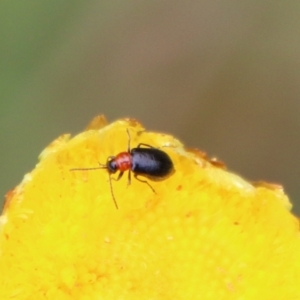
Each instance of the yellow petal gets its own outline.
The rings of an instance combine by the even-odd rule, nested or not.
[[[40,154],[40,161],[34,170],[25,176],[21,184],[8,193],[0,222],[0,299],[56,299],[158,300],[163,299],[300,299],[300,246],[299,221],[290,213],[291,203],[280,187],[262,183],[254,185],[225,170],[222,163],[209,159],[199,151],[186,150],[179,141],[169,135],[147,132],[136,120],[124,119],[105,126],[105,118],[99,117],[90,123],[86,131],[70,139],[69,135],[63,135],[53,142]],[[142,142],[160,148],[170,156],[175,166],[175,172],[166,178],[156,181],[147,179],[155,191],[133,177],[130,186],[127,186],[127,172],[120,181],[112,181],[112,187],[119,209],[114,206],[107,169],[75,171],[69,169],[95,167],[106,162],[107,157],[127,150],[128,140],[127,129],[131,137],[131,148]]]

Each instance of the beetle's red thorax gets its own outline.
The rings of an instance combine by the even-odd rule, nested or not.
[[[123,172],[131,169],[132,163],[132,158],[130,153],[126,152],[121,152],[114,159],[117,166],[118,170]]]

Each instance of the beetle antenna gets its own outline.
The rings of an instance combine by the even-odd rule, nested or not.
[[[128,153],[130,153],[130,147],[131,137],[128,129],[127,127],[128,141]]]
[[[101,164],[99,163],[100,166],[96,167],[82,168],[71,168],[70,171],[76,171],[91,170],[106,169],[107,169],[107,166],[103,164]]]
[[[104,169],[108,169],[106,165],[98,163],[101,165],[98,167],[82,168],[73,168],[69,170],[71,171],[76,171],[93,170]],[[111,174],[109,172],[109,181],[111,193],[116,209],[118,209],[118,207],[114,194],[112,184],[111,178]]]
[[[112,184],[111,178],[111,174],[109,172],[109,180],[111,192],[112,197],[115,205],[116,209],[118,209],[118,207],[114,194]]]

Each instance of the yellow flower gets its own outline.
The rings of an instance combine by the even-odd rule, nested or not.
[[[0,300],[16,299],[20,300],[37,299],[145,300],[248,299],[300,299],[300,240],[298,219],[289,212],[291,205],[280,187],[261,183],[254,185],[225,170],[221,163],[209,160],[201,151],[185,149],[179,141],[168,135],[148,132],[136,121],[129,119],[120,120],[106,126],[104,117],[98,117],[90,125],[86,131],[70,139],[69,135],[60,136],[42,152],[38,165],[16,188],[8,193],[0,222]],[[107,157],[127,150],[128,139],[127,128],[130,132],[132,148],[143,142],[158,147],[170,156],[176,171],[168,177],[158,181],[149,181],[155,192],[133,177],[130,186],[127,186],[127,173],[118,181],[112,180],[112,189],[119,208],[114,206],[107,169],[73,171],[69,169],[94,167],[106,162]]]

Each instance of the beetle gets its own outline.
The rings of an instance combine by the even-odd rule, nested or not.
[[[136,148],[131,149],[130,145],[131,141],[131,137],[128,129],[127,128],[128,140],[128,144],[127,151],[121,152],[115,156],[109,156],[107,159],[106,164],[101,164],[97,167],[85,168],[76,168],[70,169],[70,171],[85,170],[90,170],[107,169],[109,176],[109,180],[111,193],[116,209],[119,209],[115,198],[111,181],[113,180],[117,181],[121,179],[125,171],[128,171],[128,185],[131,185],[131,171],[137,180],[148,185],[154,193],[156,193],[152,186],[151,186],[147,180],[143,180],[137,177],[142,176],[154,181],[163,180],[174,172],[174,166],[172,160],[166,152],[147,144],[143,143],[139,143]],[[118,178],[112,178],[111,175],[119,171]]]

